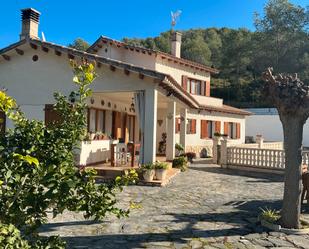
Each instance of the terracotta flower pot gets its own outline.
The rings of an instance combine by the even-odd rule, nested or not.
[[[143,172],[143,176],[144,180],[148,182],[153,180],[153,179],[155,175],[155,170],[146,170]]]
[[[165,180],[167,173],[167,169],[156,169],[155,172],[156,179],[161,181]]]

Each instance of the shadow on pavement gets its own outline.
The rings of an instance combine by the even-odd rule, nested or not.
[[[234,207],[227,212],[221,211],[216,211],[202,214],[182,213],[167,213],[166,215],[175,218],[170,222],[175,223],[174,228],[179,227],[176,224],[183,223],[182,229],[173,229],[173,225],[169,225],[169,230],[163,233],[150,233],[146,232],[142,234],[129,234],[124,231],[118,234],[107,234],[91,236],[85,236],[63,237],[68,243],[68,248],[145,248],[145,242],[148,245],[154,244],[160,248],[160,243],[172,242],[179,243],[187,243],[186,239],[195,238],[215,238],[235,235],[240,236],[246,235],[250,233],[261,233],[267,231],[260,226],[256,218],[260,212],[260,207],[266,207],[278,209],[281,207],[281,201],[250,200],[252,201],[233,201],[223,204],[223,211],[225,206],[229,206]],[[75,222],[54,223],[46,225],[43,230],[48,231],[53,231],[62,226],[82,225],[93,224],[92,222],[77,221]],[[149,225],[151,227],[151,220]]]
[[[272,173],[264,173],[248,171],[244,170],[232,169],[224,169],[218,166],[210,165],[194,165],[194,164],[190,166],[190,170],[194,170],[201,171],[211,173],[228,175],[241,176],[259,179],[259,180],[254,182],[283,182],[284,178],[283,175],[280,175]]]

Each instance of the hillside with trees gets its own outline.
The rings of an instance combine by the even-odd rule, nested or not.
[[[266,107],[270,105],[261,98],[262,85],[261,74],[267,67],[272,66],[275,72],[298,73],[305,82],[309,85],[309,8],[294,5],[286,0],[270,0],[265,6],[263,15],[255,14],[254,18],[254,22],[256,30],[252,31],[242,28],[238,29],[220,28],[194,29],[185,31],[179,30],[183,34],[182,43],[182,57],[188,59],[210,66],[220,69],[220,74],[212,78],[212,95],[217,97],[224,98],[225,102],[240,107]],[[138,39],[123,38],[123,41],[127,43],[170,53],[170,38],[171,32],[167,31],[154,38]]]
[[[181,51],[182,57],[191,60],[219,69],[221,73],[212,77],[212,96],[223,98],[225,103],[240,107],[267,107],[271,106],[262,97],[262,86],[261,73],[270,66],[274,68],[274,72],[287,73],[298,73],[301,79],[307,84],[309,84],[309,6],[298,6],[294,5],[287,0],[271,0],[264,6],[264,13],[260,14],[256,13],[253,17],[255,28],[255,32],[244,28],[235,29],[225,28],[214,28],[183,30],[178,30],[183,34]],[[124,38],[123,41],[132,45],[135,45],[170,53],[170,41],[171,31],[161,33],[158,37],[142,39],[136,38]],[[86,50],[89,45],[80,38],[69,46],[79,49]]]

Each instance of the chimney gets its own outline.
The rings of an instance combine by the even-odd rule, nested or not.
[[[176,31],[172,33],[171,44],[171,54],[176,57],[181,58],[181,44],[182,34],[180,32],[176,32]]]
[[[39,22],[40,12],[32,8],[26,8],[28,9],[23,9],[21,10],[22,24],[22,30],[20,36],[20,40],[28,38],[39,38],[38,35]]]

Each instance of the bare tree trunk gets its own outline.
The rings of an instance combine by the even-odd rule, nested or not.
[[[301,205],[301,175],[302,153],[302,145],[303,127],[304,123],[303,118],[298,117],[296,118],[292,116],[288,115],[279,115],[283,125],[284,136],[285,158],[285,181],[283,202],[281,222],[284,227],[289,228],[299,228],[300,226],[299,217],[300,219]]]

